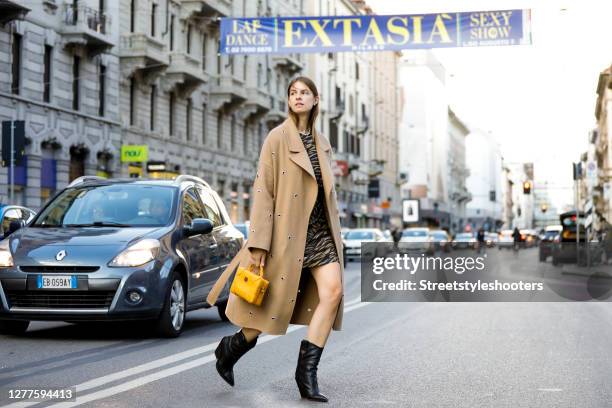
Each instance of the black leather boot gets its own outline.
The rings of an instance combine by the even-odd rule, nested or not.
[[[327,397],[319,393],[317,378],[317,367],[323,350],[324,349],[304,339],[301,343],[295,376],[295,378],[301,397],[309,400],[321,402],[328,402]]]
[[[215,351],[215,355],[217,358],[216,367],[219,374],[226,382],[232,386],[234,386],[234,382],[233,367],[238,360],[248,351],[256,345],[257,341],[257,337],[249,343],[247,341],[241,330],[233,335],[223,337]]]

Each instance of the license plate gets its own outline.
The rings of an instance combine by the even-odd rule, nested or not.
[[[77,289],[77,276],[70,276],[42,275],[37,276],[37,289]]]

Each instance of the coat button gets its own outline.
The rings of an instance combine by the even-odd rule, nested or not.
[[[307,311],[310,312],[311,312],[311,308],[308,308]]]

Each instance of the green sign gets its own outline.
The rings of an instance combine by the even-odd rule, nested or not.
[[[148,159],[148,145],[125,145],[121,147],[121,162],[146,162]]]

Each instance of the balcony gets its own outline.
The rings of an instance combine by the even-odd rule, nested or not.
[[[179,93],[181,97],[185,97],[189,95],[199,86],[208,82],[209,78],[208,74],[201,68],[199,60],[184,52],[170,53],[170,63],[165,74],[166,85],[168,89],[176,89]]]
[[[247,88],[247,99],[244,105],[244,109],[246,114],[249,119],[255,121],[259,119],[264,115],[270,110],[269,97],[267,93],[255,87]]]
[[[145,34],[141,33],[133,33],[121,36],[119,55],[121,59],[121,65],[126,68],[122,72],[125,77],[129,77],[135,73],[141,75],[146,82],[152,82],[157,76],[165,71],[169,65],[169,55],[164,44],[156,39]]]
[[[267,113],[265,119],[270,130],[285,120],[286,116],[286,105],[284,100],[278,99],[273,96],[270,96],[268,105],[270,109]]]
[[[335,105],[329,113],[330,120],[335,121],[341,118],[345,111],[345,101],[343,100],[336,100],[336,104]]]
[[[279,68],[284,71],[285,71],[291,75],[293,75],[298,72],[300,72],[303,68],[301,61],[297,58],[295,54],[288,54],[290,55],[277,56],[273,56],[272,59],[274,66]]]
[[[62,36],[65,47],[80,47],[85,48],[90,56],[93,56],[107,51],[115,45],[111,41],[108,29],[109,27],[109,19],[106,14],[82,4],[65,4],[63,12],[63,23],[60,32]]]
[[[181,0],[181,17],[184,19],[189,19],[195,17],[222,17],[231,15],[231,0]]]
[[[19,20],[23,19],[30,9],[26,7],[21,5],[16,1],[4,0],[0,0],[0,26],[14,20]]]
[[[212,103],[213,109],[222,110],[226,113],[231,113],[240,108],[247,98],[247,93],[243,81],[228,74],[226,74],[218,77],[211,87],[210,95]]]

